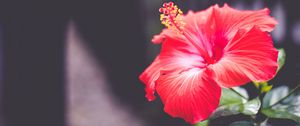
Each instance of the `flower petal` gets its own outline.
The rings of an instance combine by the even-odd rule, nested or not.
[[[157,91],[161,98],[165,106],[164,111],[174,117],[179,117],[192,124],[198,123],[200,121],[207,119],[217,107],[219,105],[219,101],[221,93],[221,88],[217,85],[215,81],[210,78],[209,72],[204,69],[194,68],[183,72],[173,71],[162,71],[161,70],[162,74],[156,82],[156,87]]]
[[[273,18],[269,16],[270,11],[266,8],[261,10],[253,11],[254,10],[243,11],[237,10],[230,7],[226,4],[221,8],[218,6],[214,6],[213,17],[215,17],[216,29],[217,34],[219,32],[223,33],[223,35],[227,37],[228,40],[232,39],[235,35],[239,28],[240,29],[250,29],[254,26],[256,26],[257,27],[263,31],[268,31],[268,32],[272,31],[277,23],[277,21]]]
[[[192,40],[200,50],[205,50],[205,54],[204,54],[207,60],[207,55],[210,57],[215,57],[218,59],[222,53],[220,51],[234,37],[236,33],[239,29],[244,29],[249,30],[255,26],[264,31],[272,31],[277,23],[275,19],[269,16],[270,11],[266,8],[262,10],[254,11],[242,11],[234,9],[225,4],[224,7],[220,7],[217,5],[211,7],[205,10],[197,12],[190,12],[182,18],[185,23],[184,30],[184,34],[179,34],[176,30],[172,29],[164,29],[159,35],[155,35],[152,41],[156,44],[163,42],[167,38],[176,39],[191,45],[192,46],[196,46],[191,44]]]
[[[211,7],[207,9],[206,10],[195,13],[191,11],[190,11],[184,16],[183,17],[183,22],[185,22],[184,28],[184,32],[183,34],[178,32],[179,31],[172,29],[174,28],[164,29],[159,35],[155,35],[153,39],[152,40],[153,43],[157,44],[163,42],[167,38],[171,38],[185,43],[190,45],[191,46],[196,46],[202,50],[205,50],[210,51],[212,47],[208,36],[212,35],[214,30],[211,30],[211,26],[213,22],[210,22],[211,19],[212,7]],[[193,45],[191,41],[193,41],[195,45]],[[213,53],[211,52],[206,52],[211,54]]]
[[[154,93],[155,95],[155,82],[159,76],[161,70],[173,70],[182,71],[195,67],[200,67],[198,68],[204,67],[204,63],[203,57],[199,56],[198,52],[196,48],[182,41],[167,37],[169,38],[166,38],[162,46],[161,53],[156,58],[152,64],[140,75],[140,79],[146,86],[146,96],[150,102],[151,101],[155,99]]]
[[[151,101],[155,100],[155,82],[159,76],[160,74],[160,69],[161,65],[159,63],[159,56],[157,56],[151,65],[146,69],[145,70],[139,77],[139,78],[146,86],[145,90],[146,92],[146,98],[150,101]]]
[[[224,54],[221,60],[215,64],[208,66],[213,71],[215,78],[219,85],[226,87],[230,87],[237,86],[244,84],[250,81],[250,80],[255,81],[267,81],[271,79],[275,76],[278,65],[277,62],[277,55],[278,51],[274,48],[272,40],[268,33],[261,31],[261,29],[257,27],[254,27],[248,31],[240,29],[233,39],[228,43],[224,49]]]

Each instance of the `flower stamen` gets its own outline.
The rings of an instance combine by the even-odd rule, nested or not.
[[[183,12],[179,9],[177,5],[174,5],[173,1],[168,3],[164,3],[162,8],[159,9],[159,12],[163,14],[160,15],[160,19],[163,25],[164,25],[168,28],[175,29],[181,33],[183,32],[183,29],[185,24],[182,20],[182,18]]]

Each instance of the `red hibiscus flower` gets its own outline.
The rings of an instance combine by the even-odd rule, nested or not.
[[[190,12],[186,15],[182,15],[182,12],[172,3],[166,3],[159,11],[163,13],[161,16],[162,23],[169,28],[164,30],[158,35],[154,36],[152,41],[157,44],[161,42],[162,46],[161,51],[152,64],[140,75],[140,79],[146,84],[146,96],[150,101],[155,99],[154,93],[157,92],[165,106],[163,110],[173,117],[179,117],[192,124],[207,119],[218,106],[221,93],[221,87],[228,88],[245,84],[251,81],[268,81],[274,77],[278,66],[277,62],[277,51],[274,47],[271,37],[268,32],[272,31],[277,22],[269,16],[269,10],[265,9],[256,11],[240,11],[232,8],[225,4],[223,8],[216,5],[211,7],[203,11],[197,12]]]

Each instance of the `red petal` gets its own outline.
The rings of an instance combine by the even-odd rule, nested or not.
[[[173,29],[168,28],[164,28],[166,29],[163,29],[161,33],[157,35],[154,35],[153,39],[152,40],[153,43],[155,44],[159,44],[164,41],[166,37],[167,37],[178,40],[183,40],[183,42],[186,38],[183,35],[178,33],[178,31]],[[187,15],[189,15],[189,16],[194,14],[194,12],[190,11],[189,11]],[[187,16],[182,17],[184,18]]]
[[[255,81],[267,81],[271,79],[275,76],[278,65],[277,62],[277,51],[274,47],[270,36],[256,27],[254,27],[248,31],[246,30],[239,30],[233,39],[228,43],[224,49],[224,54],[221,60],[217,63],[209,66],[212,70],[217,81],[221,86],[228,87],[238,86],[246,83],[250,81],[250,80]]]
[[[212,47],[208,37],[206,36],[210,36],[213,34],[213,30],[210,29],[213,22],[210,22],[211,18],[212,8],[211,6],[209,9],[195,13],[191,11],[187,12],[189,13],[182,18],[185,23],[184,29],[185,35],[181,34],[176,30],[172,29],[164,29],[160,34],[155,36],[152,40],[153,43],[159,43],[163,41],[167,38],[171,38],[171,39],[180,41],[190,45],[191,46],[196,46],[191,44],[190,40],[194,41],[197,45],[199,47],[203,50],[205,50],[210,51]],[[187,39],[187,35],[189,38],[191,39]],[[209,52],[207,53],[211,53],[213,52]]]
[[[147,97],[149,101],[151,101],[155,99],[154,92],[155,94],[155,83],[154,83],[159,76],[161,70],[172,70],[181,71],[192,68],[197,67],[202,67],[204,66],[202,57],[198,55],[197,49],[192,46],[191,46],[186,43],[185,42],[170,38],[166,38],[164,43],[163,43],[161,52],[160,54],[148,68],[140,75],[140,79],[146,86],[146,97]]]
[[[266,8],[262,10],[253,11],[247,10],[249,11],[242,11],[234,9],[225,4],[224,7],[220,8],[221,7],[215,6],[214,9],[213,14],[215,18],[216,28],[216,32],[221,32],[225,36],[226,36],[228,40],[232,39],[238,30],[239,29],[251,29],[254,25],[263,31],[268,31],[268,32],[272,31],[277,23],[277,21],[273,18],[269,16],[270,11]]]
[[[194,68],[183,72],[178,73],[177,71],[162,71],[162,74],[156,82],[156,87],[157,91],[161,98],[165,106],[164,111],[174,117],[179,117],[192,124],[198,123],[200,121],[207,119],[217,107],[219,105],[219,101],[221,93],[221,89],[210,77],[209,73],[204,69]]]
[[[155,98],[154,93],[155,95],[155,82],[159,76],[160,74],[160,69],[161,65],[159,63],[159,56],[157,56],[153,62],[139,77],[139,78],[146,86],[145,90],[146,92],[146,97],[149,101],[153,101]]]
[[[271,32],[277,23],[275,19],[269,16],[269,10],[266,8],[262,10],[254,11],[242,11],[234,9],[225,4],[224,7],[220,7],[217,5],[211,7],[203,11],[195,12],[190,12],[184,16],[184,21],[186,24],[184,30],[186,34],[198,44],[198,46],[204,50],[206,50],[209,56],[213,57],[213,55],[219,55],[218,48],[224,48],[228,41],[229,41],[235,36],[236,32],[240,29],[245,29],[250,30],[254,25],[263,31]],[[186,38],[186,37],[180,34],[175,30],[171,29],[164,29],[161,34],[155,36],[152,40],[155,43],[159,43],[165,40],[167,37],[190,43]]]

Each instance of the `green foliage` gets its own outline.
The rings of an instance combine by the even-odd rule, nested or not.
[[[247,115],[253,115],[257,114],[260,108],[261,104],[260,100],[257,96],[257,98],[251,100],[243,104],[243,111],[240,112],[244,114]]]
[[[262,109],[262,113],[266,115],[267,117],[272,118],[288,119],[294,120],[295,121],[299,123],[300,123],[300,120],[299,116],[294,114],[294,112],[290,111],[283,110],[271,109]]]
[[[263,105],[262,113],[266,115],[267,117],[272,118],[290,119],[300,123],[300,95],[298,91],[297,93],[297,89],[295,89],[289,92],[289,91],[288,87],[284,86],[282,86],[274,89],[267,93],[263,100]]]
[[[291,91],[287,86],[283,86],[275,88],[265,94],[263,98],[259,97],[250,100],[246,90],[240,87],[232,89],[222,88],[222,95],[220,101],[220,105],[211,116],[208,120],[199,123],[194,126],[208,126],[208,122],[209,120],[218,118],[223,116],[227,116],[241,114],[248,115],[254,119],[258,113],[262,113],[269,118],[290,119],[300,123],[300,92],[298,92],[298,88],[300,88],[300,85],[299,85]],[[256,123],[255,120],[250,121],[239,121],[231,123],[230,126],[252,126]],[[257,123],[262,123],[261,121]]]
[[[278,88],[272,89],[269,93],[266,88],[266,92],[268,92],[263,99],[261,113],[262,113],[268,117],[271,118],[290,119],[300,123],[300,95],[298,89],[299,87],[300,89],[300,85],[297,86],[297,87],[292,90],[291,90],[286,86],[276,87]],[[277,61],[279,65],[277,72],[282,69],[283,66],[285,62],[286,55],[284,49],[278,49],[279,53],[278,54],[278,59]],[[255,84],[257,86],[263,87],[263,88],[268,86],[268,84],[265,84],[260,82]],[[262,89],[261,92],[263,92]]]
[[[229,104],[238,103],[246,102],[248,100],[248,96],[247,91],[243,88],[237,87],[233,89],[223,88],[222,91],[222,95],[220,101],[220,106]],[[240,95],[237,94],[239,93]],[[241,95],[243,96],[240,96]]]
[[[265,108],[266,108],[276,103],[281,99],[288,95],[289,91],[289,90],[287,86],[283,86],[275,88],[268,93],[267,93],[263,99],[263,102],[262,107]]]
[[[248,95],[245,89],[241,88],[229,89],[223,88],[222,90],[222,94],[221,98],[220,105],[211,117],[212,119],[217,118],[222,116],[226,116],[239,114],[241,113],[247,115],[255,115],[258,111],[260,107],[261,103],[259,99],[257,98],[253,99],[249,101],[248,99]]]
[[[245,121],[237,121],[232,123],[228,126],[254,126],[253,122]]]
[[[284,66],[285,62],[286,56],[285,52],[283,48],[278,48],[280,49],[277,49],[279,53],[278,52],[278,57],[277,62],[279,65],[278,70],[277,68],[277,72]]]
[[[241,88],[228,89],[224,88],[222,90],[222,94],[220,102],[220,105],[212,115],[209,119],[215,119],[224,116],[228,116],[232,115],[241,114],[248,115],[254,118],[259,111],[269,118],[273,118],[290,119],[300,123],[300,97],[299,93],[295,92],[299,86],[291,92],[290,93],[288,87],[283,86],[279,87],[273,89],[265,95],[263,99],[261,104],[261,100],[259,97],[249,100],[248,95],[245,89]],[[249,124],[253,125],[254,122],[239,121],[231,124],[231,126],[236,126],[243,125],[247,126]],[[207,126],[208,122],[206,122],[197,126]],[[263,107],[260,109],[261,106]]]
[[[200,122],[194,125],[195,126],[208,126],[209,121],[207,120]]]

